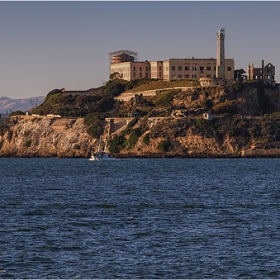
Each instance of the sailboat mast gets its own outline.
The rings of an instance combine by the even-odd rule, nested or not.
[[[101,151],[101,135],[100,138],[98,148],[98,153],[102,152]]]

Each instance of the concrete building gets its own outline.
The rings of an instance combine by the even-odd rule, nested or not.
[[[248,65],[247,74],[248,80],[256,80],[254,81],[261,80],[265,82],[265,83],[274,84],[275,84],[275,66],[270,63],[269,63],[266,65],[264,65],[264,60],[262,60],[262,67],[260,68],[255,68],[253,63]]]
[[[180,59],[173,58],[166,60],[162,62],[163,68],[162,74],[164,80],[178,80],[182,79],[191,80],[198,80],[203,77],[216,78],[216,59],[212,58],[206,59],[195,58],[194,57],[185,59],[178,58]],[[225,63],[226,73],[227,79],[233,79],[234,75],[234,59],[226,59],[224,63]],[[152,73],[151,78],[156,78],[155,73]]]
[[[224,42],[225,38],[225,29],[220,29],[217,34],[217,58],[172,58],[161,61],[145,61],[143,62],[137,61],[137,53],[130,51],[117,51],[109,54],[110,56],[110,74],[118,73],[120,78],[124,79],[129,81],[146,77],[147,78],[159,79],[171,81],[172,80],[200,80],[202,85],[219,84],[224,84],[226,80],[234,80],[234,59],[225,59],[225,46]],[[220,79],[218,80],[213,81],[213,79]]]
[[[151,78],[151,66],[149,62],[147,61],[143,62],[139,62],[136,61],[132,62],[128,62],[114,63],[110,65],[110,74],[117,73],[119,73],[119,77],[123,79],[128,81],[138,79],[145,78]]]

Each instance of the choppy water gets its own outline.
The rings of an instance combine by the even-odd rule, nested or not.
[[[280,159],[126,159],[107,162],[91,162],[87,159],[21,159],[5,158],[0,161],[0,278],[174,278],[280,278]]]

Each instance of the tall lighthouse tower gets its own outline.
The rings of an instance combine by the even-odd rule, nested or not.
[[[218,31],[217,36],[217,47],[216,66],[216,78],[220,78],[225,79],[226,77],[225,72],[226,74],[225,67],[225,47],[224,43],[225,39],[225,30],[226,29],[222,28]]]

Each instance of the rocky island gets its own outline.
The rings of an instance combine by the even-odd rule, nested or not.
[[[101,139],[103,147],[106,142],[109,152],[117,157],[278,157],[280,153],[280,92],[278,87],[256,82],[235,83],[227,86],[202,87],[188,81],[167,82],[143,79],[138,81],[129,82],[118,79],[108,81],[106,86],[82,92],[73,92],[62,89],[56,89],[50,92],[42,104],[34,108],[29,112],[14,112],[0,125],[0,157],[89,157],[92,152],[96,151]]]

